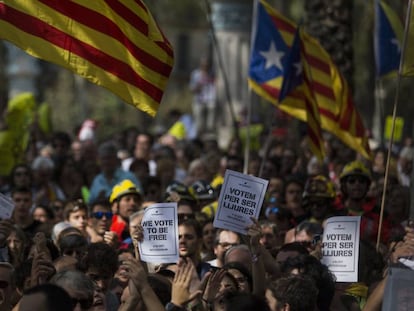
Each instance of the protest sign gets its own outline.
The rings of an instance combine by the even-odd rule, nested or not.
[[[178,237],[177,203],[159,203],[148,206],[145,210],[141,223],[144,233],[144,240],[138,244],[141,260],[146,262],[163,263],[173,263],[177,262],[179,258]]]
[[[336,282],[358,282],[358,276],[359,245],[360,235],[360,216],[341,216],[339,217],[332,217],[326,220],[323,236],[322,245],[322,261],[336,277]]]
[[[225,175],[223,184],[218,202],[218,207],[213,224],[216,227],[231,230],[243,234],[247,234],[246,226],[250,225],[252,222],[250,218],[253,217],[257,219],[259,215],[266,191],[268,185],[268,181],[260,178],[240,173],[235,171],[227,170]]]
[[[14,208],[14,204],[12,200],[8,197],[0,193],[0,219],[10,219],[13,213]]]
[[[382,311],[403,311],[414,310],[414,289],[413,285],[414,279],[414,271],[410,269],[406,269],[391,267],[389,270],[383,297]]]

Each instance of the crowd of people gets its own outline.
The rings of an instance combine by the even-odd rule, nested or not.
[[[327,156],[323,162],[316,161],[303,142],[275,136],[258,150],[251,150],[246,173],[266,179],[269,183],[259,219],[252,219],[247,236],[212,225],[219,204],[218,199],[226,170],[244,171],[243,142],[236,136],[226,148],[220,148],[216,139],[210,135],[204,139],[179,139],[167,133],[156,136],[136,128],[128,128],[99,143],[92,139],[81,140],[65,132],[58,132],[36,143],[25,156],[26,161],[15,166],[9,175],[1,178],[2,201],[10,199],[14,206],[11,218],[0,220],[0,311],[19,310],[149,310],[242,310],[303,311],[380,310],[389,268],[396,266],[409,270],[402,260],[414,256],[414,230],[409,225],[410,192],[409,188],[414,148],[408,141],[397,154],[393,153],[387,180],[385,201],[382,206],[386,150],[379,148],[373,151],[372,161],[362,158],[332,137],[325,137]],[[322,238],[325,220],[333,216],[361,216],[358,283],[337,283],[335,277],[321,261],[323,249]],[[157,202],[177,202],[180,261],[167,264],[141,261],[137,246],[143,238],[141,221],[145,207]]]

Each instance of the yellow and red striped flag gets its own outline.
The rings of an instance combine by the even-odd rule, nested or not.
[[[309,86],[314,95],[318,108],[322,129],[331,132],[351,148],[362,154],[365,158],[370,158],[368,142],[362,120],[353,103],[348,85],[340,73],[329,55],[316,39],[303,32],[302,42],[305,56],[304,61],[309,65]],[[256,19],[256,38],[253,42],[252,54],[249,72],[249,85],[257,93],[274,104],[282,110],[303,121],[307,121],[307,109],[303,94],[296,92],[289,94],[282,102],[278,100],[282,85],[283,77],[283,66],[286,62],[285,56],[292,45],[297,26],[279,13],[263,0],[258,0],[258,8],[262,8],[262,17]],[[272,60],[268,61],[267,56],[273,56]]]
[[[67,68],[94,83],[102,86],[116,94],[126,102],[153,116],[156,114],[169,78],[173,64],[173,51],[170,44],[159,28],[150,12],[141,0],[83,0],[71,1],[41,0],[0,0],[0,38],[7,40],[34,56]]]
[[[278,102],[283,103],[284,98],[296,91],[297,96],[302,96],[305,103],[306,115],[306,122],[308,126],[308,141],[310,149],[315,156],[322,162],[325,156],[325,151],[323,141],[320,118],[318,109],[312,89],[309,83],[309,65],[306,63],[302,41],[302,30],[298,27],[291,47],[288,49],[286,62],[284,65],[283,83],[279,95]]]

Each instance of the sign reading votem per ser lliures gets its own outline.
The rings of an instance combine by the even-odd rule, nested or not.
[[[246,227],[252,223],[251,218],[252,217],[257,219],[259,215],[265,195],[268,184],[268,181],[254,176],[247,175],[231,170],[226,170],[223,184],[218,201],[218,207],[213,224],[216,227],[231,230],[243,234],[247,234]]]
[[[0,193],[0,219],[10,219],[12,216],[14,209],[14,204],[11,198],[8,197]]]
[[[144,239],[139,245],[140,257],[142,261],[157,263],[167,263],[178,262],[179,257],[178,236],[178,228],[177,203],[157,203],[146,207],[141,223],[144,231]]]
[[[336,282],[358,282],[359,240],[360,242],[360,216],[341,216],[337,217],[332,217],[326,220],[323,236],[322,245],[322,261],[336,277]]]

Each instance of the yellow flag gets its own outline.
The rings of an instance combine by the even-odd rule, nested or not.
[[[410,76],[414,75],[414,60],[413,56],[414,50],[414,11],[413,13],[414,7],[413,2],[414,0],[410,0],[409,3],[406,20],[405,27],[404,36],[404,47],[402,65],[402,76]]]
[[[29,142],[30,136],[30,127],[33,122],[36,104],[33,94],[29,93],[23,93],[16,96],[9,101],[5,117],[7,128],[6,130],[0,132],[0,175],[4,176],[9,175],[13,166],[23,161],[24,154]]]

